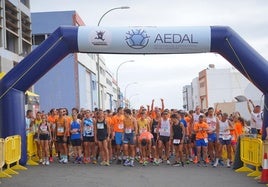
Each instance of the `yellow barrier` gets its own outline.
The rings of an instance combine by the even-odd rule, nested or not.
[[[39,165],[38,163],[34,161],[34,157],[35,157],[37,153],[36,144],[34,141],[34,133],[29,133],[27,136],[27,154],[28,156],[27,165]]]
[[[261,171],[260,173],[259,168],[262,164],[263,150],[263,143],[261,139],[259,139],[251,137],[241,137],[240,150],[240,155],[241,159],[243,162],[243,167],[240,168],[234,171],[239,172],[252,172],[247,175],[248,176],[257,177],[261,175]],[[255,171],[247,167],[247,165],[250,165],[255,166],[256,170]]]
[[[24,170],[28,169],[18,164],[21,157],[21,137],[18,135],[14,135],[16,136],[10,136],[5,139],[5,162],[7,166],[7,168],[4,172],[8,174],[19,174],[14,169],[20,170]],[[14,166],[10,167],[11,164],[14,164]]]
[[[11,178],[12,176],[8,174],[3,171],[3,167],[5,164],[5,140],[1,138],[0,139],[0,176],[1,178],[6,177]]]

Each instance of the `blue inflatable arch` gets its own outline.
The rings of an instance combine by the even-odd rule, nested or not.
[[[122,27],[116,28],[110,27],[60,27],[46,40],[26,57],[14,68],[4,76],[0,83],[0,137],[4,138],[10,136],[17,134],[21,135],[22,139],[22,151],[21,164],[26,164],[27,158],[26,146],[25,117],[25,91],[29,88],[67,55],[75,52],[98,53],[131,54],[171,54],[215,52],[220,54],[226,59],[258,88],[263,92],[265,97],[264,120],[264,128],[268,126],[268,111],[266,106],[268,106],[268,62],[251,47],[236,33],[230,27],[212,26],[210,27]],[[267,136],[265,131],[264,131],[263,137]]]

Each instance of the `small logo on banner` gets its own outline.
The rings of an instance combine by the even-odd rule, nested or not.
[[[104,46],[108,45],[108,42],[106,42],[105,33],[105,31],[96,31],[96,34],[95,34],[93,39],[92,37],[93,41],[92,39],[92,44],[98,46]]]
[[[125,39],[128,46],[134,49],[141,49],[147,46],[147,45],[149,41],[149,37],[146,32],[145,30],[141,29],[132,29],[132,30],[127,32],[126,35],[126,39]]]

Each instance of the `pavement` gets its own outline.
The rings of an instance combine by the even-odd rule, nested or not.
[[[153,166],[150,162],[146,167],[136,163],[135,167],[131,167],[120,165],[114,163],[109,166],[104,166],[89,164],[75,164],[71,163],[65,164],[55,162],[47,166],[40,165],[38,166],[27,166],[28,169],[23,171],[21,170],[18,175],[12,175],[12,178],[1,178],[1,187],[109,187],[133,187],[160,187],[164,186],[175,187],[196,187],[194,186],[203,187],[262,187],[266,185],[260,184],[252,177],[246,177],[247,173],[237,173],[233,170],[224,166],[220,166],[214,169],[212,166],[204,167],[199,167],[193,164],[185,165],[185,167],[176,167],[163,163],[158,166]]]

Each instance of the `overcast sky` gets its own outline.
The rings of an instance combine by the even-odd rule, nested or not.
[[[129,6],[131,9],[121,10],[115,10],[106,15],[101,22],[100,26],[210,26],[214,25],[229,26],[234,30],[266,59],[268,59],[268,0],[213,0],[145,0],[52,0],[31,0],[31,12],[37,12],[58,11],[75,10],[80,16],[87,26],[96,26],[102,15],[108,10],[115,7],[125,6]],[[128,60],[135,60],[135,62],[130,62],[121,66],[119,70],[119,85],[123,92],[128,84],[126,91],[127,98],[129,98],[132,106],[137,107],[144,105],[151,104],[152,99],[156,99],[156,105],[160,105],[160,98],[164,99],[167,108],[182,108],[182,87],[191,83],[192,79],[198,76],[198,72],[208,67],[209,64],[215,64],[216,68],[231,68],[230,63],[217,54],[206,53],[203,54],[153,55],[104,55],[105,60],[108,67],[114,75],[119,64]],[[130,84],[136,82],[138,84]]]

